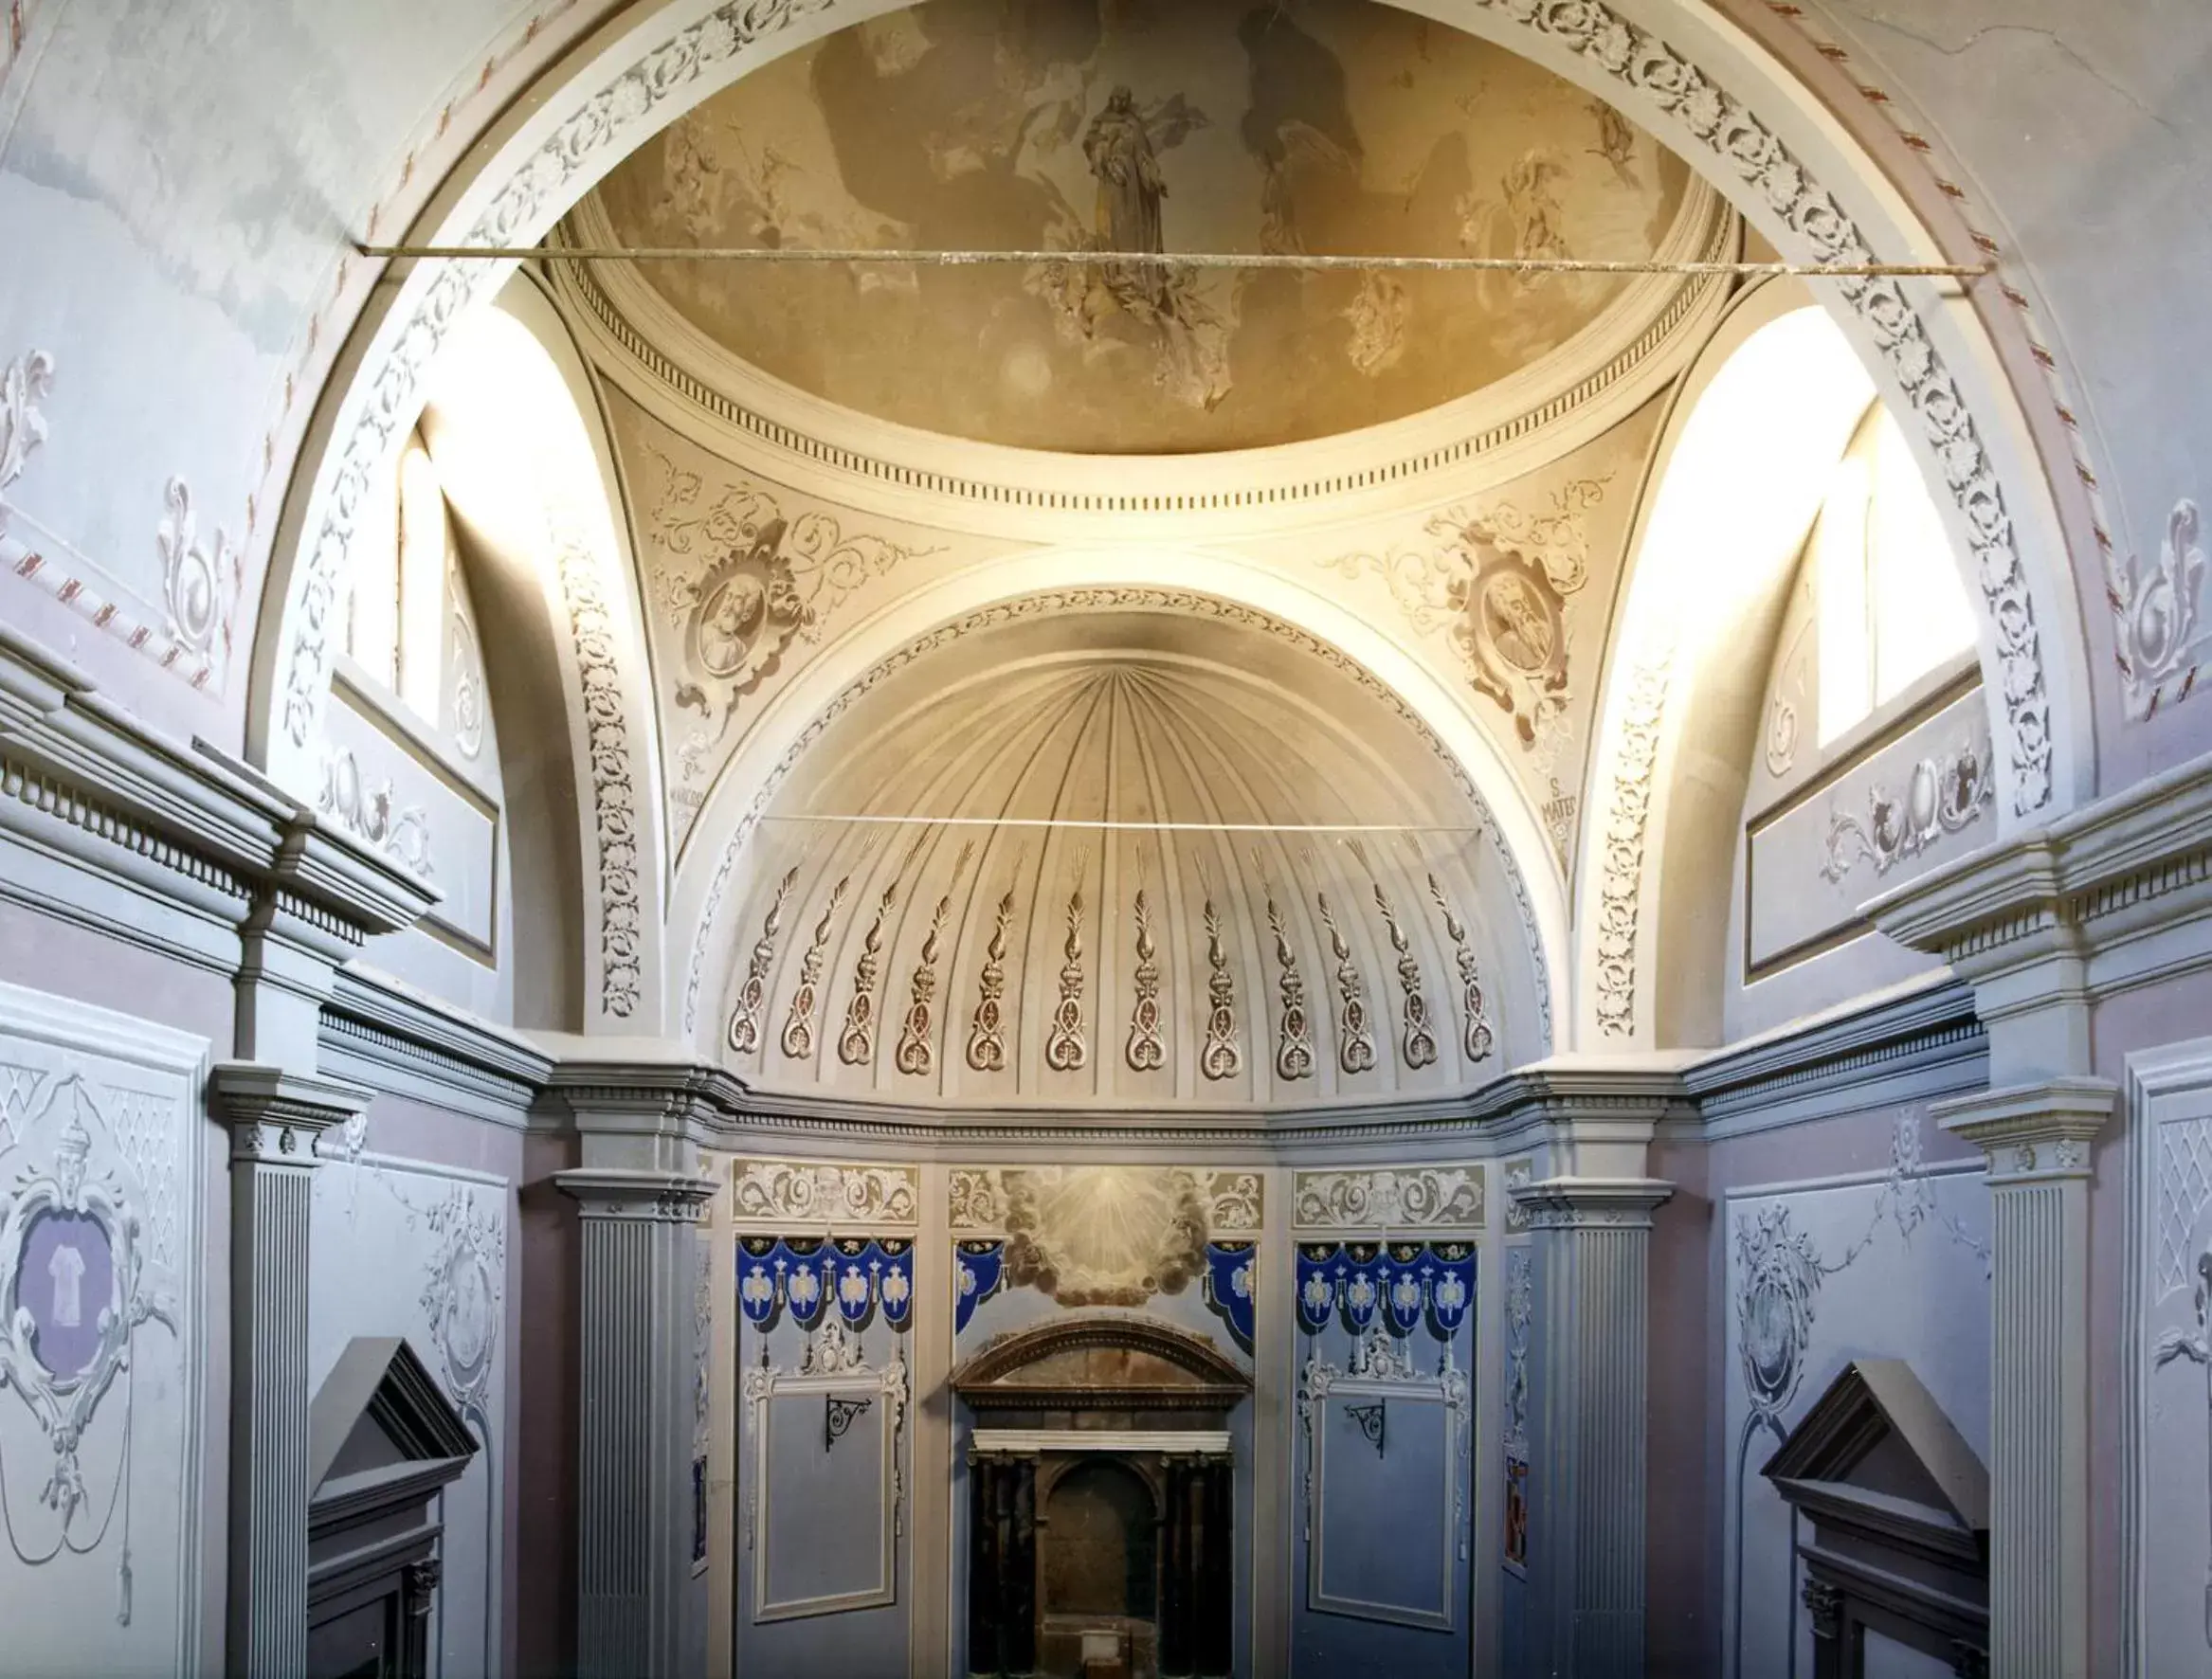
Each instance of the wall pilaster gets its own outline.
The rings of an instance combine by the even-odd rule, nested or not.
[[[2024,1679],[2085,1679],[2088,1667],[2088,1232],[2092,1139],[2114,1110],[2116,1088],[2101,1078],[2066,1078],[1983,1092],[1936,1105],[1932,1112],[1944,1128],[1986,1150],[1992,1201],[1993,1269],[1991,1396],[1990,1659],[1994,1670]]]
[[[229,1062],[212,1069],[209,1099],[231,1133],[232,1213],[232,1352],[227,1671],[238,1679],[289,1679],[304,1670],[306,1657],[309,1474],[309,1294],[312,1182],[317,1136],[367,1111],[371,1092],[256,1063]]]
[[[1534,1521],[1530,1572],[1532,1670],[1585,1679],[1636,1679],[1644,1670],[1649,1244],[1653,1211],[1672,1194],[1672,1184],[1644,1178],[1560,1177],[1534,1181],[1513,1190],[1532,1234],[1535,1277],[1532,1350],[1535,1363],[1530,1490]]]
[[[581,1225],[578,1559],[578,1662],[585,1679],[671,1679],[682,1670],[684,1600],[690,1576],[694,1349],[695,1226],[715,1187],[712,1180],[681,1171],[587,1166],[556,1174],[555,1183],[577,1202]]]

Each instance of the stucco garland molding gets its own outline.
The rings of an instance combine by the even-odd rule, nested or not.
[[[2009,513],[1967,401],[1897,280],[1845,279],[1834,282],[1837,294],[1867,326],[1937,456],[1947,488],[1969,530],[1976,574],[1994,627],[2013,778],[2013,809],[2021,817],[2043,808],[2053,795],[2052,734],[2040,634]],[[1695,146],[1759,190],[1770,208],[1810,243],[1819,261],[1868,263],[1877,254],[1839,204],[1756,117],[1673,47],[1591,0],[1471,0],[1550,38],[1655,101]]]
[[[598,557],[573,532],[553,530],[556,573],[569,618],[581,694],[597,854],[599,912],[599,1005],[606,1014],[626,1020],[638,1008],[642,987],[643,912],[639,876],[639,820],[631,767],[632,752],[617,654],[615,622],[600,584]]]
[[[839,693],[802,731],[765,776],[731,833],[708,885],[693,944],[685,993],[683,1027],[687,1035],[695,1029],[698,1000],[723,897],[745,844],[798,763],[834,721],[885,679],[924,657],[976,632],[1008,623],[1059,613],[1128,609],[1175,611],[1206,616],[1268,633],[1322,660],[1388,706],[1431,749],[1478,814],[1511,890],[1532,964],[1542,1046],[1547,1054],[1552,1041],[1549,966],[1525,876],[1469,772],[1403,695],[1332,644],[1262,610],[1212,595],[1148,587],[1072,587],[993,604],[942,625],[883,659]]]
[[[1635,1033],[1638,933],[1646,833],[1672,652],[1670,645],[1638,665],[1629,677],[1603,847],[1595,989],[1599,1025],[1607,1036],[1627,1037]]]
[[[2017,815],[2044,808],[2054,794],[2049,696],[2033,605],[2005,501],[1965,397],[1935,351],[1925,325],[1895,280],[1838,280],[1839,294],[1870,329],[1943,464],[1945,481],[1970,532],[1984,598],[1993,620]],[[331,656],[329,636],[356,516],[396,429],[412,418],[422,375],[459,314],[504,277],[499,264],[450,262],[436,265],[381,355],[372,354],[357,387],[362,396],[308,511],[309,536],[277,658],[284,673],[277,724],[295,750],[306,749],[318,721]],[[1462,4],[1542,36],[1651,100],[1682,136],[1762,192],[1768,205],[1828,261],[1868,261],[1874,254],[1856,225],[1751,112],[1673,47],[1591,0],[1462,0]],[[672,103],[696,97],[699,81],[752,45],[834,8],[837,0],[732,0],[630,63],[552,131],[526,163],[517,161],[459,242],[508,245],[535,236],[553,222],[547,206],[566,194],[578,175],[594,173]]]
[[[458,317],[505,279],[503,264],[451,262],[438,264],[380,363],[366,373],[365,402],[347,431],[307,549],[284,663],[281,728],[295,749],[305,749],[316,731],[332,656],[330,641],[357,519],[398,431],[412,421],[425,373]],[[566,204],[572,181],[602,170],[611,148],[639,134],[650,118],[742,49],[831,6],[835,0],[732,0],[633,62],[553,129],[525,164],[518,162],[458,243],[499,246],[529,241]]]

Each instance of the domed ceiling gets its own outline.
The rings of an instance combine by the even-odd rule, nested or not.
[[[917,660],[875,686],[807,749],[750,841],[752,883],[735,922],[723,1036],[734,1067],[758,1090],[811,1091],[865,1099],[996,1106],[1298,1105],[1463,1090],[1530,1052],[1529,970],[1511,887],[1470,785],[1434,739],[1346,660],[1250,613],[1240,621],[1151,610],[1046,614],[990,631]]]
[[[1658,250],[1692,201],[1686,167],[1609,107],[1514,54],[1389,6],[1349,0],[931,0],[797,49],[709,100],[624,162],[577,215],[583,229],[628,244],[896,248],[1099,249],[1637,258]],[[643,263],[643,283],[713,345],[803,390],[861,412],[933,431],[1025,447],[1091,453],[1205,451],[1293,442],[1405,416],[1494,384],[1587,330],[1631,282],[1590,276],[1180,270],[1071,266],[789,265],[681,261]]]

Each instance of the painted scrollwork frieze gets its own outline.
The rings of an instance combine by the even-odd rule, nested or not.
[[[819,999],[819,985],[835,917],[848,891],[851,879],[848,874],[837,879],[802,960],[799,983],[789,1007],[780,1040],[783,1055],[789,1059],[810,1060],[814,1048],[815,1012]]]
[[[731,1051],[741,1056],[751,1055],[759,1047],[761,1020],[767,1002],[767,990],[784,910],[801,874],[796,864],[785,873],[763,918],[760,935],[750,953],[748,970],[730,1021],[727,1039]]]
[[[1831,883],[1840,883],[1862,861],[1871,862],[1877,879],[1898,864],[1923,855],[1946,837],[1964,832],[1995,799],[1986,737],[1970,739],[1942,758],[1923,757],[1910,768],[1903,795],[1894,794],[1877,780],[1868,787],[1866,820],[1831,810],[1821,875]]]
[[[1293,1226],[1299,1231],[1374,1233],[1479,1231],[1484,1223],[1486,1166],[1478,1165],[1394,1167],[1354,1170],[1298,1171],[1293,1183]]]
[[[785,1161],[737,1160],[731,1167],[733,1219],[748,1229],[776,1230],[795,1227],[809,1231],[834,1226],[841,1231],[912,1230],[919,1219],[919,1169],[912,1165],[859,1165]]]

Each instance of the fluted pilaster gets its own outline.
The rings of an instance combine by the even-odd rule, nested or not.
[[[2116,1092],[2108,1080],[2071,1078],[1980,1093],[1938,1105],[1933,1113],[1944,1128],[1986,1150],[1992,1199],[1990,1668],[2020,1679],[2082,1679],[2088,1672],[2088,1549],[2087,1359],[2088,1200],[2092,1138],[2112,1112]]]
[[[585,1679],[671,1679],[682,1670],[683,1589],[689,1578],[690,1483],[694,1411],[692,1358],[695,1224],[715,1185],[708,1179],[660,1171],[583,1168],[557,1174],[556,1183],[578,1202],[582,1229],[578,1609],[578,1663]]]
[[[1515,1188],[1514,1199],[1526,1211],[1535,1251],[1534,1409],[1532,1430],[1532,1650],[1537,1672],[1585,1679],[1637,1679],[1644,1667],[1649,1241],[1652,1211],[1672,1194],[1672,1185],[1653,1180],[1554,1177]]]
[[[308,1360],[311,1179],[317,1135],[365,1111],[372,1094],[359,1087],[238,1061],[213,1069],[210,1104],[232,1131],[232,1360],[227,1671],[240,1679],[294,1679],[306,1661],[309,1376]]]

